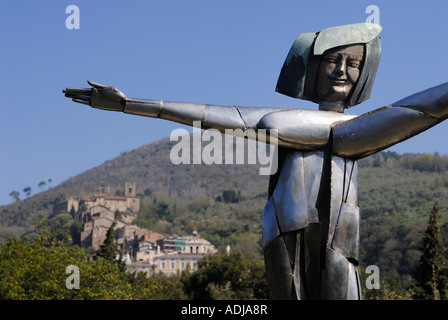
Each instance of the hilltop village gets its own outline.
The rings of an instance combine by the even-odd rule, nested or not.
[[[148,274],[161,272],[166,275],[172,275],[188,269],[192,271],[197,270],[197,262],[206,255],[214,254],[218,251],[209,241],[202,239],[198,233],[194,232],[188,236],[166,235],[136,226],[133,222],[140,210],[140,199],[136,194],[136,183],[126,182],[124,195],[111,195],[109,187],[105,188],[99,193],[95,194],[91,197],[78,200],[73,198],[53,205],[52,216],[67,212],[74,212],[76,217],[82,224],[80,239],[81,247],[90,247],[94,250],[98,250],[105,240],[107,231],[114,223],[115,241],[117,252],[128,252],[122,256],[126,263],[128,271],[140,271]]]

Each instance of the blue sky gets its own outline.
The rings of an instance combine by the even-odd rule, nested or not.
[[[87,87],[87,80],[117,87],[129,97],[229,105],[316,108],[314,104],[280,95],[274,90],[280,69],[292,43],[300,33],[320,30],[327,27],[365,21],[372,13],[366,13],[367,6],[376,5],[379,9],[383,54],[371,99],[352,109],[349,113],[360,114],[387,105],[418,91],[448,81],[447,65],[443,55],[448,51],[447,30],[448,3],[444,1],[328,1],[252,0],[76,1],[36,1],[0,0],[0,85],[2,89],[0,123],[0,206],[12,202],[9,192],[16,190],[24,197],[23,188],[30,186],[36,195],[39,182],[53,180],[52,186],[130,150],[170,135],[173,130],[183,126],[166,121],[98,110],[72,102],[63,96],[62,90],[67,87]],[[433,153],[448,154],[448,123],[443,123],[417,136],[389,149],[398,152]],[[77,5],[80,11],[80,29],[67,29],[65,23],[67,17],[66,6]]]

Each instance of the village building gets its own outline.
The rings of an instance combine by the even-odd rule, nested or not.
[[[54,216],[60,213],[69,213],[73,210],[75,213],[78,212],[79,205],[79,201],[73,198],[70,198],[69,200],[58,203],[53,205],[52,209],[51,216]]]
[[[138,241],[134,249],[134,260],[138,262],[148,260],[153,261],[156,256],[160,256],[162,254],[160,249],[163,244],[163,240],[165,239],[165,236],[159,233],[154,232],[150,232],[144,234]]]
[[[199,237],[198,233],[194,231],[191,237],[179,237],[175,235],[170,236],[166,238],[163,242],[162,249],[167,252],[174,252],[188,254],[206,254],[215,253],[216,251],[213,245],[208,241]]]
[[[167,236],[157,242],[156,248],[152,247],[145,247],[146,250],[138,251],[136,255],[136,261],[126,267],[131,271],[146,272],[148,276],[155,273],[161,273],[168,276],[188,271],[190,272],[197,270],[199,260],[205,256],[217,253],[217,251],[211,243],[205,239],[201,238],[197,232],[193,232],[192,236],[184,236],[180,237],[176,235]]]
[[[169,276],[184,272],[188,270],[191,272],[197,270],[198,262],[201,259],[205,256],[201,254],[187,254],[179,253],[177,254],[170,254],[161,256],[156,258],[155,265],[155,273],[159,272],[165,275]]]
[[[140,199],[136,194],[136,188],[135,183],[126,182],[124,195],[111,195],[109,186],[101,189],[99,193],[81,200],[71,199],[54,205],[52,211],[53,216],[61,213],[74,212],[75,216],[82,224],[80,238],[82,247],[98,250],[105,240],[108,229],[114,225],[117,256],[122,256],[126,263],[127,270],[131,272],[144,272],[148,275],[156,273],[161,273],[168,276],[186,271],[193,271],[197,269],[198,261],[207,255],[213,254],[217,252],[214,246],[208,241],[200,237],[198,233],[194,232],[189,236],[165,235],[143,228],[133,224],[140,209]]]

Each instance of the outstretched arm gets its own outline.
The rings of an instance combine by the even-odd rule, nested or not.
[[[382,150],[407,139],[445,120],[448,116],[448,82],[415,94],[398,101],[387,107],[381,108],[340,124],[334,126],[333,131],[333,152],[338,155],[347,157],[362,158]]]
[[[201,121],[201,128],[214,128],[224,132],[225,129],[257,129],[257,125],[260,119],[266,114],[274,111],[285,110],[284,108],[266,108],[250,107],[218,106],[195,103],[169,102],[158,100],[136,99],[126,97],[123,93],[113,87],[103,85],[88,81],[92,88],[85,89],[73,88],[68,88],[64,90],[65,96],[76,102],[85,104],[95,108],[113,111],[120,111],[125,113],[168,120],[192,126],[194,121]]]
[[[254,129],[257,134],[260,129],[266,130],[266,137],[270,142],[271,130],[276,130],[274,141],[282,146],[303,150],[314,150],[324,148],[328,143],[332,126],[335,122],[346,121],[356,116],[333,112],[290,108],[221,106],[193,103],[169,102],[158,100],[136,99],[126,97],[123,93],[113,87],[102,85],[88,81],[92,88],[88,89],[70,88],[64,89],[65,96],[76,102],[88,105],[95,108],[113,111],[120,111],[125,113],[168,120],[192,126],[194,121],[201,121],[201,128],[213,128],[223,132],[227,129],[241,129],[244,136],[246,129]]]

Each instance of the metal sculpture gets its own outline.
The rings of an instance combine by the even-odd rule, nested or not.
[[[357,23],[301,34],[293,44],[280,73],[276,91],[282,94],[319,103],[319,110],[222,106],[129,98],[115,88],[89,82],[93,88],[84,89],[68,88],[64,92],[66,97],[95,108],[169,120],[192,126],[194,121],[201,121],[204,128],[215,128],[222,132],[226,129],[278,129],[278,171],[270,177],[268,201],[263,212],[263,249],[271,299],[361,299],[361,286],[357,269],[360,236],[357,175],[358,171],[357,160],[382,150],[411,137],[448,118],[448,83],[431,88],[360,116],[343,114],[344,110],[365,101],[370,95],[381,55],[380,36],[381,26],[371,23]]]

